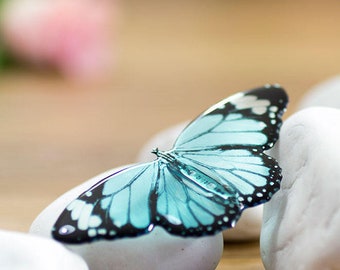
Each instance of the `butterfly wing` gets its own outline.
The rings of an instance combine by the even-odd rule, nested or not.
[[[201,171],[209,173],[214,178],[216,182],[233,190],[239,201],[245,208],[257,205],[269,201],[272,196],[280,187],[280,182],[282,177],[280,168],[276,160],[256,149],[233,149],[225,151],[221,149],[216,150],[210,150],[178,153],[182,156],[184,164],[189,164]]]
[[[194,167],[185,165],[182,158],[177,157],[175,162],[164,165],[160,171],[160,176],[159,185],[157,189],[157,210],[156,225],[160,225],[172,234],[184,236],[199,236],[213,234],[227,228],[233,227],[240,215],[242,206],[234,192],[219,184],[207,174],[205,174]]]
[[[184,129],[175,143],[173,151],[184,159],[185,164],[191,164],[200,170],[209,172],[220,183],[233,189],[245,208],[268,201],[279,188],[282,176],[281,169],[275,160],[263,152],[272,147],[277,140],[282,122],[281,118],[288,102],[288,98],[284,90],[276,85],[263,87],[231,96],[212,107],[206,111]]]
[[[210,149],[229,149],[233,148],[237,149],[242,148],[255,149],[269,149],[277,141],[281,124],[281,117],[287,105],[288,98],[284,90],[278,86],[274,85],[270,85],[259,88],[246,92],[236,94],[220,102],[203,113],[186,127],[175,142],[174,149],[178,151],[186,151]]]
[[[148,163],[131,167],[110,175],[99,182],[70,203],[58,219],[53,229],[53,237],[60,241],[72,243],[84,242],[88,242],[102,238],[111,239],[126,236],[136,236],[147,232],[154,216],[155,202],[152,198],[156,183],[158,168],[158,161]]]
[[[195,184],[189,176],[178,171],[177,165],[167,163],[158,159],[153,162],[132,167],[109,176],[104,179],[82,194],[67,206],[56,222],[52,232],[53,237],[61,242],[74,243],[89,242],[100,239],[112,239],[132,236],[136,236],[150,232],[156,225],[160,225],[172,234],[184,236],[197,236],[216,233],[216,231],[233,226],[239,216],[241,206],[234,194],[229,192],[222,186],[223,192],[219,191],[216,196],[212,196],[212,190],[217,187],[207,189]],[[207,175],[201,175],[209,180]]]

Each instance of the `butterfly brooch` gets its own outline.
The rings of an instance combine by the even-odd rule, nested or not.
[[[266,85],[266,86],[245,92],[238,93],[216,104],[200,115],[186,127],[178,137],[172,149],[168,151],[162,151],[156,148],[152,152],[157,156],[154,161],[133,166],[126,168],[105,177],[69,204],[59,217],[52,230],[52,235],[56,240],[68,243],[80,243],[103,239],[112,239],[137,236],[151,232],[155,226],[161,226],[171,234],[188,237],[210,235],[234,226],[244,209],[266,202],[280,189],[281,169],[276,160],[263,152],[272,147],[277,140],[282,122],[281,117],[289,100],[284,90],[278,85]]]

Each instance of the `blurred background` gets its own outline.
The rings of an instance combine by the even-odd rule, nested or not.
[[[231,0],[191,1],[162,1],[144,0],[98,1],[82,0],[78,1],[14,0],[8,1],[0,0],[0,214],[0,228],[23,231],[27,231],[31,222],[40,211],[65,191],[101,172],[116,166],[133,162],[141,146],[153,135],[161,130],[194,117],[211,105],[235,92],[245,90],[268,83],[279,83],[287,90],[291,101],[287,115],[293,113],[304,94],[314,85],[337,74],[339,70],[340,46],[340,34],[339,1],[268,1]],[[254,260],[259,264],[257,252]]]

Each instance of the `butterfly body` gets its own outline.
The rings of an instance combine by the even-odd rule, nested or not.
[[[269,86],[237,94],[213,106],[188,125],[177,139],[172,150],[163,152],[156,148],[152,151],[156,156],[156,160],[127,168],[107,176],[82,194],[67,207],[57,221],[52,231],[53,237],[60,241],[71,243],[89,242],[100,239],[111,239],[136,236],[150,232],[156,226],[161,226],[171,234],[183,236],[199,236],[212,234],[235,225],[243,209],[268,201],[280,187],[281,171],[276,161],[264,153],[277,141],[281,122],[281,116],[288,101],[284,90],[277,86]]]

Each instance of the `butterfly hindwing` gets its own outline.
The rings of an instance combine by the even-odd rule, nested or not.
[[[277,164],[276,160],[256,149],[232,149],[227,151],[222,149],[212,150],[188,152],[181,153],[187,164],[191,164],[202,171],[209,171],[221,185],[227,186],[234,190],[237,195],[239,201],[246,207],[254,206],[269,200],[272,196],[280,187],[281,174],[281,170]]]
[[[157,191],[158,196],[157,205],[157,224],[162,226],[171,233],[184,236],[198,236],[216,233],[216,230],[221,230],[221,228],[228,228],[232,227],[239,217],[241,206],[236,195],[228,190],[224,186],[217,183],[210,176],[195,168],[181,163],[181,158],[177,157],[176,169],[173,165],[164,166],[160,173],[161,178],[159,182],[160,184]]]

